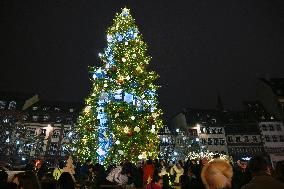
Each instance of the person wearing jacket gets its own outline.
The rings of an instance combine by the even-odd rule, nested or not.
[[[116,167],[110,172],[106,178],[107,181],[118,184],[119,185],[127,184],[128,180],[128,176],[127,175],[122,173],[122,166],[118,166]]]
[[[174,183],[177,184],[181,183],[180,182],[180,176],[183,175],[184,171],[183,166],[182,168],[182,163],[183,162],[179,161],[170,169],[170,174],[173,175],[175,175]]]
[[[249,169],[251,170],[253,178],[252,179],[249,183],[241,187],[243,188],[240,189],[284,189],[284,184],[279,181],[278,181],[271,176],[270,173],[267,162],[263,156],[254,156],[249,162]]]
[[[151,159],[148,159],[146,162],[146,164],[144,164],[143,169],[143,181],[144,185],[146,185],[152,182],[154,174],[155,168],[155,167]]]
[[[59,179],[61,175],[64,171],[63,169],[64,167],[64,162],[61,161],[61,163],[60,161],[58,167],[55,168],[53,172],[53,176],[57,181]]]

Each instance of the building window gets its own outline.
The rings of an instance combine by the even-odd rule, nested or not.
[[[258,141],[257,136],[252,136],[252,138],[253,142],[257,143]]]
[[[276,126],[276,130],[279,131],[281,131],[281,127],[280,124],[277,124]]]
[[[277,138],[274,134],[272,137],[273,142],[278,142]]]
[[[26,121],[28,120],[28,114],[24,114],[23,116],[23,120]]]
[[[57,116],[56,119],[56,123],[60,123],[62,121],[61,118],[62,117]]]
[[[6,102],[4,101],[0,101],[0,108],[1,110],[5,109],[6,105]]]
[[[249,137],[248,136],[244,136],[244,142],[248,143],[249,141]]]
[[[266,125],[262,125],[262,129],[263,131],[267,131],[267,126]]]
[[[212,128],[211,131],[212,134],[216,134],[217,133],[216,129],[217,130],[216,128]]]
[[[11,101],[9,104],[8,109],[11,110],[16,109],[16,102],[15,101]]]
[[[236,142],[239,143],[241,142],[241,140],[240,136],[237,136],[236,138]]]
[[[214,138],[214,145],[218,145],[219,143],[219,139],[218,138]]]
[[[30,136],[35,136],[36,134],[36,129],[34,128],[28,128],[28,130],[27,135]]]
[[[200,130],[200,131],[203,135],[205,132],[205,127],[201,127]]]
[[[48,121],[50,117],[48,115],[44,115],[43,117],[43,121]]]
[[[60,134],[60,131],[58,130],[54,130],[52,134],[52,138],[59,138]]]
[[[201,140],[201,144],[204,145],[208,144],[207,143],[206,139],[202,138]]]
[[[270,136],[269,135],[265,135],[265,140],[266,142],[270,142]]]
[[[39,109],[37,108],[39,107],[35,106],[31,109],[35,111]]]
[[[36,121],[34,122],[38,121],[39,117],[40,116],[35,115],[33,116],[32,117],[33,121]]]
[[[69,124],[73,124],[73,120],[72,117],[67,117],[66,119],[66,123]]]
[[[220,145],[225,145],[225,140],[222,138],[219,139]]]
[[[233,139],[232,136],[228,136],[227,139],[229,143],[233,143]]]
[[[284,142],[284,135],[281,135],[279,136],[280,142]]]
[[[46,129],[42,129],[39,131],[41,131],[40,135],[45,136],[46,134]]]
[[[274,129],[273,125],[269,125],[269,127],[270,131],[274,131]]]
[[[213,139],[212,138],[208,138],[208,145],[212,145],[213,143]]]
[[[49,107],[43,107],[43,109],[42,107],[43,111],[47,111],[51,108]]]
[[[206,134],[211,134],[210,129],[209,127],[206,127]]]

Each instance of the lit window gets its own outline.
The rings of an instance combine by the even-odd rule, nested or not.
[[[249,137],[248,136],[244,136],[244,142],[248,143],[249,141]]]
[[[28,115],[26,114],[24,115],[23,116],[23,120],[26,121],[28,120]]]
[[[252,136],[252,138],[253,142],[257,143],[258,141],[258,140],[257,136]]]
[[[3,123],[8,123],[9,122],[9,118],[8,117],[4,117],[3,119]]]
[[[272,137],[273,142],[277,142],[278,141],[276,136],[274,134]]]
[[[48,121],[50,117],[51,116],[45,115],[43,117],[43,121]]]
[[[239,142],[237,143],[241,142],[241,140],[240,136],[237,136],[236,138],[236,142]]]
[[[270,142],[270,136],[269,135],[265,135],[265,140],[266,142]]]
[[[52,138],[59,138],[60,132],[59,130],[54,130],[52,134]]]
[[[232,136],[228,136],[227,139],[230,144],[231,142],[232,144],[233,140]]]
[[[5,109],[6,103],[5,101],[0,101],[0,108],[1,110]]]
[[[62,118],[58,116],[56,118],[56,122],[59,123],[63,120],[60,119]]]
[[[16,109],[16,102],[15,101],[11,101],[9,104],[8,109],[11,110]]]
[[[38,121],[39,117],[40,116],[35,115],[33,116],[32,117],[33,121]]]
[[[213,145],[213,138],[208,138],[208,145]]]

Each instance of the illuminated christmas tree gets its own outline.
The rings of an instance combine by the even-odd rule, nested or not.
[[[146,54],[147,46],[142,40],[142,36],[139,32],[134,20],[130,14],[129,9],[124,8],[121,13],[116,15],[113,21],[113,25],[107,29],[107,46],[99,56],[102,61],[103,65],[97,68],[91,68],[93,87],[91,94],[86,100],[86,106],[82,114],[79,118],[79,125],[78,127],[79,139],[76,145],[78,155],[83,159],[91,158],[94,161],[98,161],[103,164],[118,163],[126,159],[133,162],[146,157],[157,158],[158,155],[159,141],[157,133],[162,126],[161,116],[162,112],[157,106],[157,93],[158,86],[153,83],[159,77],[155,72],[146,70],[151,58]]]

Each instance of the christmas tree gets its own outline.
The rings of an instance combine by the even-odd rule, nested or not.
[[[134,20],[130,14],[129,9],[124,8],[121,13],[117,13],[113,21],[113,25],[107,29],[107,46],[102,53],[98,53],[102,63],[102,67],[91,67],[93,86],[90,96],[86,98],[86,106],[79,118],[78,131],[79,135],[79,139],[76,146],[78,155],[83,159],[89,158],[104,164],[119,163],[126,159],[133,162],[146,157],[157,158],[158,155],[159,141],[157,133],[162,126],[161,116],[162,112],[157,106],[157,92],[158,86],[153,83],[158,76],[155,72],[146,70],[152,58],[146,54],[147,46],[142,40],[142,36],[139,32]]]

